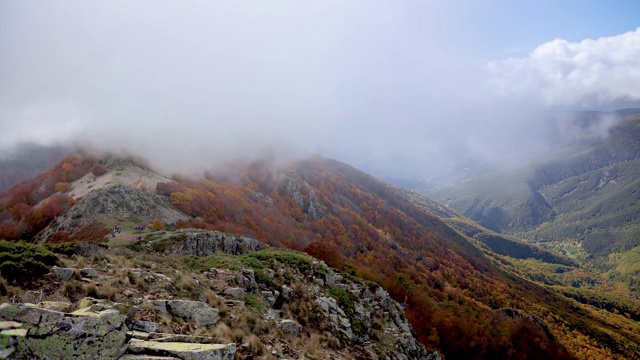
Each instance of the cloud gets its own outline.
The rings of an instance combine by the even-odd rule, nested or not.
[[[516,96],[529,98],[533,101],[537,101],[542,105],[552,107],[584,107],[589,108],[616,103],[640,102],[640,28],[620,35],[595,39],[588,39],[574,43],[559,39],[540,45],[525,58],[513,58],[488,63],[488,68],[492,76],[490,80],[491,86],[502,96],[506,98]]]
[[[427,2],[368,2],[367,6],[352,1],[277,1],[209,2],[139,1],[79,2],[0,1],[0,111],[0,153],[6,153],[23,141],[45,144],[74,142],[106,150],[129,151],[148,157],[153,165],[180,171],[203,168],[236,156],[260,155],[268,149],[278,152],[318,152],[379,175],[430,177],[485,162],[538,153],[549,144],[548,125],[541,121],[547,108],[638,99],[637,38],[638,31],[609,38],[572,43],[559,40],[539,46],[528,57],[486,62],[471,50],[485,47],[478,37],[510,49],[524,46],[510,39],[506,45],[482,29],[483,19],[476,19],[473,39],[465,27],[481,7],[485,14],[494,14],[489,7]]]

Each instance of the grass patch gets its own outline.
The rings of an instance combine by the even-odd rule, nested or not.
[[[248,295],[243,299],[244,301],[246,306],[255,310],[261,313],[267,313],[267,310],[265,306],[261,303],[254,297],[250,295]]]

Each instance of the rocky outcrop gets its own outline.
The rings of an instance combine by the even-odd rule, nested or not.
[[[18,342],[12,357],[16,359],[94,359],[98,358],[115,359],[121,356],[126,351],[126,334],[128,330],[125,324],[125,316],[112,307],[96,305],[69,314],[47,309],[41,308],[33,304],[5,304],[0,305],[0,318],[15,322],[20,324],[19,329],[27,330],[24,338]]]
[[[300,323],[336,337],[341,345],[349,348],[352,356],[356,357],[363,356],[384,359],[421,359],[436,360],[440,359],[438,353],[426,350],[415,338],[401,305],[394,301],[385,290],[375,283],[365,282],[338,272],[319,261],[311,261],[306,265],[294,268],[272,261],[269,268],[261,268],[257,270],[243,269],[235,272],[227,270],[212,269],[208,276],[213,280],[222,281],[229,287],[217,289],[219,294],[234,302],[238,299],[252,297],[258,300],[266,309],[263,315],[265,321],[274,321],[276,327],[294,338],[304,330]],[[281,311],[285,306],[289,308],[293,307],[310,309],[311,318],[297,318],[302,314]],[[377,340],[385,338],[384,344]],[[287,286],[283,281],[292,283]],[[287,318],[281,318],[286,314]]]
[[[209,337],[155,333],[158,327],[155,322],[126,319],[131,307],[127,305],[85,297],[79,304],[88,306],[67,314],[32,304],[0,304],[0,318],[7,320],[0,322],[0,358],[23,359],[147,359],[166,360],[170,359],[191,360],[221,360],[234,359],[236,348],[235,344],[221,344]],[[164,306],[161,310],[169,312],[173,315],[203,325],[214,325],[218,320],[218,311],[201,302],[177,300],[162,300],[153,303]]]
[[[345,341],[352,344],[363,344],[370,343],[374,331],[379,331],[395,339],[395,351],[388,356],[393,359],[439,359],[439,355],[424,349],[413,336],[412,330],[401,306],[390,297],[388,293],[377,284],[360,282],[352,280],[349,281],[322,262],[314,262],[310,270],[306,275],[317,283],[319,278],[325,284],[326,292],[330,296],[316,296],[314,303],[319,311],[328,320],[328,328]],[[374,323],[383,324],[382,328],[376,329]],[[369,348],[369,352],[376,351]]]
[[[284,193],[292,197],[305,214],[308,214],[315,221],[327,216],[327,213],[312,187],[305,180],[298,180],[295,178],[282,173],[279,176],[279,190]]]
[[[166,198],[143,190],[121,185],[115,185],[92,191],[80,200],[67,212],[59,216],[47,229],[42,238],[46,239],[57,231],[72,232],[76,229],[89,224],[104,216],[131,216],[144,217],[150,219],[160,219],[163,223],[172,224],[182,220],[189,220],[187,216],[173,207]]]
[[[262,248],[262,244],[257,240],[251,238],[234,235],[217,231],[202,231],[190,229],[175,232],[171,237],[152,240],[145,240],[141,241],[137,244],[146,250],[151,251],[161,252],[165,254],[180,255],[184,255],[207,256],[216,253],[224,253],[232,255],[237,255],[258,250]]]

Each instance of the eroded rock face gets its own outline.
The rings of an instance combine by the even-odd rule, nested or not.
[[[85,308],[71,314],[64,313],[39,307],[33,304],[5,304],[0,305],[0,318],[20,323],[22,328],[27,330],[26,335],[18,344],[15,352],[12,356],[16,359],[95,359],[100,358],[115,359],[124,354],[126,347],[126,335],[125,316],[115,309],[101,306]]]
[[[327,216],[327,213],[312,187],[305,181],[294,178],[285,174],[279,174],[279,190],[292,197],[305,214],[309,215],[313,220],[317,220]]]
[[[75,229],[91,223],[101,216],[128,215],[133,215],[159,219],[165,223],[171,224],[181,220],[189,220],[188,216],[175,209],[169,202],[167,198],[142,190],[122,185],[115,185],[93,191],[80,200],[67,212],[57,218],[55,224],[47,228],[43,238],[47,238],[57,231],[71,232]]]
[[[261,248],[260,242],[254,239],[240,236],[233,235],[216,231],[208,231],[204,232],[188,232],[185,240],[171,247],[167,252],[175,254],[186,255],[207,256],[216,253],[223,253],[236,255],[258,250]]]

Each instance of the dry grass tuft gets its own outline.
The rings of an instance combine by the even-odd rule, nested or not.
[[[225,302],[223,298],[219,297],[215,292],[208,288],[203,294],[205,298],[207,303],[212,307],[218,309],[221,317],[225,317],[229,313],[229,309]]]
[[[262,355],[264,351],[264,346],[258,337],[254,334],[249,334],[244,340],[242,347],[248,351],[251,355],[257,356]]]
[[[113,286],[107,285],[102,285],[99,292],[99,297],[105,299],[107,299],[111,301],[115,301],[116,297],[117,291]]]
[[[210,332],[210,336],[220,340],[224,340],[226,342],[234,342],[233,335],[233,330],[226,324],[222,322],[219,322]]]
[[[96,285],[92,284],[88,284],[86,287],[86,292],[87,296],[95,298],[99,298],[99,294]]]
[[[197,286],[197,284],[196,280],[190,277],[181,277],[178,283],[178,286],[181,290],[189,292],[193,291]]]
[[[311,334],[309,340],[305,342],[304,349],[305,355],[313,357],[317,355],[319,351],[321,343],[321,336],[317,334]]]

